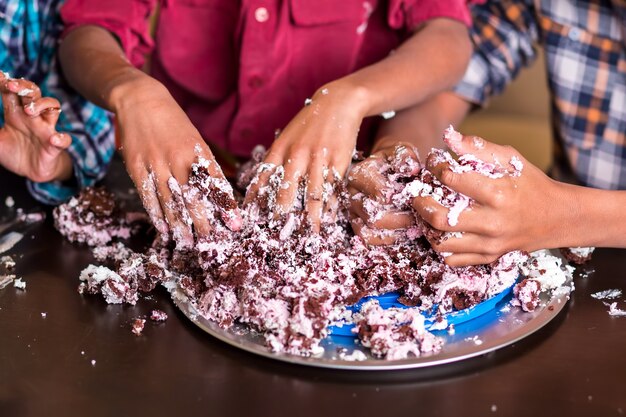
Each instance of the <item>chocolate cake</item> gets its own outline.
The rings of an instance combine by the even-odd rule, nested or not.
[[[141,318],[137,318],[132,321],[131,329],[132,333],[136,335],[137,336],[141,336],[144,329],[146,320]]]
[[[60,205],[53,210],[54,223],[57,230],[72,242],[85,243],[90,246],[97,246],[106,244],[117,238],[126,239],[130,237],[130,228],[125,219],[116,205],[113,195],[103,188],[87,187],[79,195],[70,199],[68,203]]]
[[[592,255],[595,249],[594,247],[573,247],[571,248],[561,248],[560,251],[563,256],[570,262],[577,265],[581,265],[591,260]]]
[[[262,152],[257,148],[253,159],[239,176],[239,185],[245,188],[258,181],[259,173],[270,175],[267,184],[259,189],[256,200],[241,209],[242,224],[233,215],[238,208],[231,204],[232,191],[227,184],[208,175],[208,161],[201,160],[193,165],[187,185],[170,184],[170,189],[179,189],[182,198],[202,203],[203,211],[214,229],[208,237],[196,238],[192,246],[158,240],[146,254],[139,254],[117,246],[116,250],[97,249],[99,262],[108,262],[110,268],[90,266],[81,274],[81,291],[89,293],[101,292],[108,302],[135,304],[141,292],[149,292],[160,282],[177,295],[181,292],[198,314],[227,329],[235,323],[244,324],[264,335],[269,350],[305,356],[315,355],[323,351],[320,342],[328,336],[329,326],[342,322],[355,323],[358,339],[377,357],[392,359],[437,352],[442,347],[442,340],[425,331],[422,312],[438,316],[475,305],[513,285],[522,271],[539,276],[533,279],[553,289],[558,280],[537,267],[551,261],[547,256],[537,260],[531,255],[520,252],[508,253],[492,264],[459,268],[447,266],[442,255],[433,250],[425,237],[435,235],[447,237],[416,217],[416,225],[398,235],[394,245],[369,246],[351,231],[348,210],[349,198],[361,198],[372,219],[388,208],[412,212],[411,199],[418,195],[431,196],[453,213],[447,220],[454,222],[459,213],[473,203],[470,199],[442,185],[420,162],[416,153],[399,146],[394,155],[384,162],[382,171],[387,181],[382,191],[385,196],[382,202],[363,195],[348,196],[343,179],[335,172],[327,169],[321,199],[325,206],[319,233],[314,233],[305,212],[306,177],[300,182],[293,210],[283,213],[275,204],[278,193],[284,186],[284,167],[262,163]],[[429,157],[445,159],[454,170],[479,172],[489,176],[512,175],[519,171],[483,162],[468,155],[456,161],[442,151],[434,150]],[[384,310],[376,303],[368,303],[355,315],[346,308],[365,296],[385,294],[393,291],[400,292],[400,301],[411,308]],[[94,192],[89,192],[60,208],[58,213],[72,213],[73,222],[89,227],[85,213],[90,213]],[[115,223],[114,206],[101,204],[106,215],[90,214],[88,218],[107,226]],[[58,222],[63,231],[75,241],[85,241],[84,235]]]
[[[525,311],[529,312],[534,311],[539,304],[540,300],[539,297],[541,290],[541,285],[538,281],[531,279],[525,279],[514,287],[514,294],[516,301],[521,307]]]

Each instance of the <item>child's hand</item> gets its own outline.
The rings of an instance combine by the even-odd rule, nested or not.
[[[212,182],[221,186],[218,201],[211,201],[217,206],[225,209],[218,213],[224,222],[231,230],[239,230],[242,221],[232,191],[211,151],[185,113],[162,85],[151,79],[145,79],[129,84],[130,89],[121,94],[116,111],[116,118],[122,147],[121,151],[129,174],[136,186],[145,208],[158,232],[166,239],[172,238],[181,249],[194,245],[194,231],[197,238],[208,237],[214,229],[211,206],[197,192],[186,192],[192,164],[201,158],[207,161],[207,171]]]
[[[389,180],[386,174],[389,170],[408,168],[412,166],[419,166],[419,158],[416,150],[412,144],[395,141],[385,141],[383,146],[377,146],[377,150],[368,158],[352,166],[348,174],[348,190],[350,194],[350,212],[353,231],[369,244],[378,245],[391,244],[409,228],[415,225],[415,216],[410,212],[399,211],[390,204],[393,191],[390,187]],[[372,208],[377,212],[374,219]],[[415,171],[407,174],[415,174]]]
[[[362,119],[362,111],[353,91],[332,83],[318,91],[280,134],[269,150],[263,162],[284,167],[284,176],[281,189],[277,197],[278,212],[288,213],[296,202],[298,187],[301,181],[305,181],[306,193],[304,197],[305,209],[314,230],[318,230],[323,213],[333,214],[332,196],[324,195],[324,182],[332,183],[335,179],[334,169],[342,179],[350,163],[356,145],[357,135]],[[256,198],[260,188],[266,185],[272,171],[270,170],[260,175],[259,180],[251,186],[246,195],[246,203],[251,203]]]
[[[413,202],[413,207],[421,217],[436,229],[448,232],[459,232],[463,234],[461,238],[452,237],[440,243],[431,242],[435,250],[453,254],[446,257],[446,263],[452,266],[490,263],[505,253],[514,250],[532,251],[542,248],[560,247],[565,233],[564,220],[564,210],[575,210],[575,201],[568,201],[567,187],[549,178],[539,169],[528,162],[513,148],[494,144],[473,136],[463,136],[461,140],[448,144],[458,155],[471,154],[487,162],[499,162],[502,166],[512,168],[512,161],[519,167],[524,164],[520,176],[506,175],[496,180],[474,172],[456,173],[450,170],[446,164],[433,165],[432,161],[427,161],[427,167],[444,185],[473,199],[474,203],[460,214],[458,224],[452,227],[448,222],[448,210],[428,197],[416,197]]]
[[[72,174],[72,164],[68,153],[64,151],[71,143],[71,138],[68,134],[56,132],[55,127],[60,111],[60,104],[56,99],[48,97],[42,97],[40,89],[32,82],[22,79],[8,79],[5,74],[0,72],[0,92],[2,96],[5,124],[0,130],[0,165],[17,174],[26,177],[35,182],[46,182],[56,180],[68,180]]]

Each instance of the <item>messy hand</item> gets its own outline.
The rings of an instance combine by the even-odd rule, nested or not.
[[[359,127],[363,117],[359,105],[353,103],[353,93],[337,84],[332,83],[320,89],[280,134],[266,155],[264,162],[270,166],[284,166],[284,174],[281,188],[276,199],[278,213],[288,213],[296,203],[298,187],[301,181],[305,182],[304,208],[314,230],[318,230],[323,215],[332,214],[335,209],[333,200],[324,184],[330,184],[343,177],[350,163],[355,146]],[[251,186],[246,194],[246,204],[255,200],[261,188],[266,186],[273,170],[268,170],[260,174],[258,181]]]
[[[231,190],[209,148],[183,111],[163,86],[155,80],[136,82],[135,90],[124,95],[116,107],[116,114],[123,155],[127,169],[138,190],[144,205],[154,225],[164,238],[172,238],[181,249],[194,244],[194,230],[198,238],[207,237],[215,227],[210,221],[212,210],[205,197],[196,192],[186,192],[191,165],[200,158],[204,158],[209,176],[219,182],[226,193],[213,194],[207,198],[221,200],[211,202],[222,209],[219,213],[222,220],[232,230],[237,230],[241,225],[241,218]]]
[[[444,185],[473,199],[471,207],[461,212],[457,226],[451,226],[448,221],[448,211],[429,197],[416,197],[413,202],[413,207],[420,216],[436,229],[448,232],[462,232],[462,237],[452,237],[440,243],[431,242],[438,252],[451,253],[446,259],[447,264],[455,266],[490,263],[505,253],[514,250],[531,251],[546,247],[558,247],[558,242],[562,234],[559,207],[564,202],[562,185],[550,179],[540,170],[528,162],[513,148],[494,144],[472,136],[464,136],[450,147],[459,155],[471,154],[486,162],[498,163],[507,169],[522,168],[521,175],[506,175],[501,178],[490,178],[475,172],[457,173],[450,170],[447,164],[434,165],[432,160],[427,160],[427,167]]]
[[[26,177],[35,182],[46,182],[56,180],[66,180],[71,177],[72,169],[71,159],[65,150],[71,143],[71,138],[68,134],[56,132],[55,128],[61,109],[59,102],[55,98],[41,96],[41,92],[38,86],[28,80],[7,78],[5,74],[0,72],[0,92],[2,96],[5,124],[0,130],[0,165],[17,174]]]
[[[416,150],[412,144],[395,141],[390,142],[386,141],[384,145],[378,146],[376,151],[368,158],[352,166],[348,174],[348,190],[350,194],[350,212],[353,231],[367,243],[377,245],[394,243],[399,236],[405,233],[407,229],[415,225],[415,217],[413,213],[396,209],[391,203],[391,196],[395,193],[388,179],[388,172],[406,171],[402,175],[415,175],[419,167],[419,158]]]

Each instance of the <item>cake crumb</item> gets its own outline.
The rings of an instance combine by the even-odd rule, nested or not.
[[[626,311],[617,307],[617,302],[615,302],[608,304],[609,303],[605,303],[609,308],[609,315],[612,316],[621,317],[626,316]]]
[[[96,365],[96,360],[94,359],[91,360],[91,365],[94,366]]]
[[[12,196],[7,196],[5,200],[5,206],[9,208],[10,208],[14,207],[15,203],[15,202]]]
[[[41,317],[45,319],[46,317],[47,319],[47,313],[45,312],[41,312]]]
[[[363,361],[367,360],[367,358],[366,354],[359,350],[355,349],[354,351],[349,354],[348,354],[344,352],[343,351],[339,353],[339,357],[341,360],[350,361]]]
[[[168,314],[161,310],[155,309],[156,310],[152,310],[150,318],[153,321],[162,322],[168,320]]]
[[[467,342],[472,342],[477,346],[479,346],[483,344],[483,342],[479,337],[478,335],[474,335],[473,337],[468,337],[463,340]]]
[[[26,288],[26,282],[21,279],[22,278],[18,278],[13,281],[13,283],[14,287],[21,290],[25,290]]]
[[[132,333],[133,333],[137,336],[141,336],[144,329],[144,328],[146,320],[139,318],[135,318],[132,324]]]
[[[618,298],[622,296],[622,290],[620,289],[606,289],[608,290],[601,291],[591,294],[591,297],[601,300],[610,299],[614,299]]]
[[[497,410],[497,405],[495,404],[494,403],[491,407],[491,412],[494,412],[494,414]]]

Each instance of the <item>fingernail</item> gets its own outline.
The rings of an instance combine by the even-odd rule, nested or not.
[[[32,102],[25,106],[24,105],[24,109],[26,113],[31,115],[35,114],[35,106],[34,102]]]

